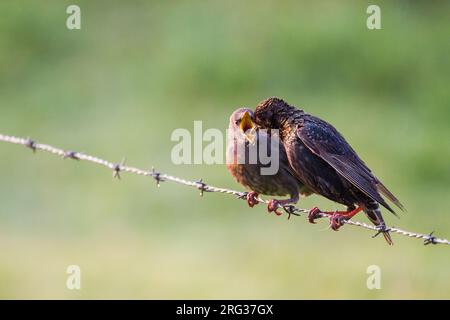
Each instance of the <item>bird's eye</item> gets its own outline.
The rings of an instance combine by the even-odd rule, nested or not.
[[[242,119],[239,119],[235,121],[235,124],[238,125],[240,124],[241,120]]]

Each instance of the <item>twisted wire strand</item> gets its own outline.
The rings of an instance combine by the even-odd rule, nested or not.
[[[149,176],[156,180],[157,185],[164,181],[170,181],[179,184],[197,188],[200,192],[201,197],[206,192],[212,192],[233,195],[240,199],[246,199],[247,192],[228,189],[205,184],[202,179],[195,181],[188,180],[167,174],[158,172],[153,168],[150,170],[145,170],[130,166],[125,165],[125,158],[119,163],[115,163],[102,159],[98,157],[75,151],[61,149],[50,145],[39,143],[29,138],[24,138],[0,134],[0,141],[26,146],[34,151],[39,150],[60,156],[65,159],[81,160],[97,164],[108,168],[113,171],[113,177],[121,179],[120,173],[124,172],[144,176]],[[388,232],[399,234],[407,237],[420,239],[424,240],[424,245],[433,244],[443,244],[450,245],[450,241],[446,239],[435,237],[433,233],[428,234],[424,234],[412,232],[393,227],[389,227]],[[377,236],[382,231],[379,227],[356,221],[348,220],[343,220],[342,223],[375,231]],[[307,214],[310,210],[294,207],[296,206],[283,206],[279,205],[279,208],[285,210],[289,216],[294,215]],[[320,211],[316,216],[318,218],[326,218],[330,215]],[[255,199],[260,202],[268,204],[269,200],[258,197]]]

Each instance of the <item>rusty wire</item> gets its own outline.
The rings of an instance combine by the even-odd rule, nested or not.
[[[158,172],[153,168],[150,170],[145,170],[130,166],[125,165],[125,158],[119,163],[110,162],[101,158],[83,153],[70,150],[65,150],[45,144],[39,143],[29,138],[23,138],[0,134],[0,141],[26,146],[35,152],[39,150],[60,156],[64,159],[69,159],[86,161],[106,167],[113,171],[113,177],[120,179],[120,173],[124,172],[153,178],[159,187],[161,182],[168,181],[196,188],[200,191],[201,197],[206,192],[214,192],[232,195],[240,199],[246,199],[247,192],[212,186],[207,184],[201,179],[196,181],[192,181],[166,174]],[[393,227],[388,227],[387,231],[412,238],[422,239],[425,245],[432,244],[443,244],[450,245],[450,240],[439,238],[433,235],[433,232],[429,234],[424,234],[412,232]],[[382,231],[379,227],[356,221],[348,220],[343,220],[342,223],[375,231],[377,236]],[[285,210],[289,218],[291,215],[300,216],[301,213],[308,214],[310,210],[294,207],[296,206],[284,206],[279,205],[279,208]],[[316,217],[321,218],[329,217],[329,213],[319,212]],[[260,202],[268,204],[270,200],[259,198],[255,198]]]

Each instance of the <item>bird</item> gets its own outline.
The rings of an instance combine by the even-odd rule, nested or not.
[[[284,147],[289,164],[290,170],[299,181],[313,193],[323,196],[330,200],[346,206],[348,210],[325,212],[316,207],[309,210],[309,220],[312,224],[320,212],[330,215],[330,227],[337,232],[344,222],[363,210],[369,219],[383,235],[389,245],[393,244],[380,209],[380,205],[392,213],[397,215],[383,197],[383,195],[404,212],[404,206],[372,172],[341,134],[329,123],[289,104],[280,98],[272,97],[258,103],[253,115],[254,121],[259,128],[278,130],[281,143]]]
[[[257,199],[259,194],[263,194],[273,196],[284,196],[289,195],[289,199],[271,199],[268,204],[268,212],[274,212],[278,215],[283,214],[278,210],[281,206],[290,216],[291,211],[289,205],[298,202],[300,194],[304,195],[310,193],[295,175],[292,171],[289,165],[286,153],[277,136],[272,135],[268,132],[259,128],[253,121],[253,111],[248,108],[239,108],[232,113],[229,120],[227,149],[226,156],[227,168],[236,181],[245,187],[249,190],[246,195],[248,204],[251,208],[259,202]],[[269,164],[261,158],[260,151],[264,144],[268,154],[272,156],[278,155],[278,167],[274,174],[264,173],[263,168],[267,168]],[[252,161],[252,152],[255,153]]]

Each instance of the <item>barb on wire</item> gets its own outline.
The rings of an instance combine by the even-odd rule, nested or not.
[[[201,179],[194,181],[187,180],[166,174],[158,172],[153,168],[150,170],[145,170],[125,165],[125,158],[119,163],[113,163],[103,159],[83,153],[69,150],[67,151],[50,145],[38,143],[29,138],[23,138],[0,134],[0,141],[26,146],[35,152],[39,150],[60,156],[64,159],[69,159],[85,161],[98,164],[108,168],[113,171],[113,177],[120,179],[120,173],[123,172],[152,177],[159,187],[161,182],[168,181],[196,188],[200,191],[201,197],[206,192],[212,192],[233,195],[240,199],[246,199],[247,192],[239,191],[208,185]],[[412,238],[422,239],[425,245],[432,244],[443,244],[450,245],[450,240],[439,238],[433,235],[433,231],[429,234],[424,234],[412,232],[393,227],[389,227],[387,231]],[[288,219],[292,215],[298,216],[303,213],[309,213],[309,210],[295,207],[291,205],[287,206],[278,205],[280,209],[284,209],[288,215]],[[378,233],[381,231],[379,227],[356,221],[348,220],[343,220],[342,223],[349,225],[372,230]],[[318,212],[315,218],[326,218],[330,216],[322,212]],[[269,200],[259,198],[255,198],[260,202],[268,204]]]

